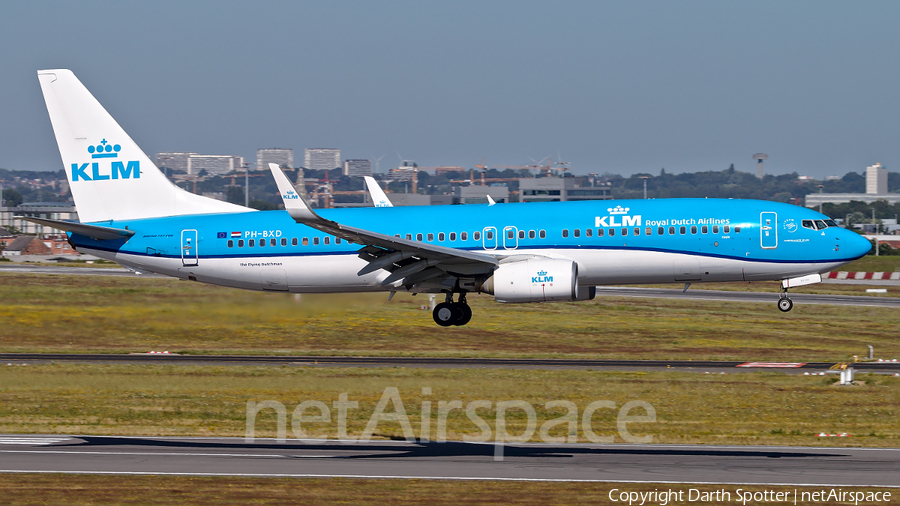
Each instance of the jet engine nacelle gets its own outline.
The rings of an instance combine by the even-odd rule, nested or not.
[[[497,302],[517,303],[586,300],[594,299],[595,287],[578,287],[578,264],[570,260],[538,258],[502,263],[481,286],[481,291],[494,295]]]

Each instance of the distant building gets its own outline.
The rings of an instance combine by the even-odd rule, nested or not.
[[[52,249],[45,244],[39,237],[31,235],[23,235],[17,237],[6,246],[3,251],[2,256],[6,257],[26,255],[47,255],[52,254]]]
[[[611,199],[610,188],[606,186],[592,186],[588,177],[545,177],[541,178],[524,178],[519,180],[520,202],[532,202],[594,200],[602,200]]]
[[[488,203],[487,197],[489,194],[496,203],[504,203],[509,201],[509,190],[507,186],[492,186],[471,185],[467,186],[458,186],[454,187],[453,200],[453,204],[483,204]]]
[[[343,168],[343,175],[351,177],[355,177],[372,176],[372,168],[371,161],[364,159],[348,159],[344,161]]]
[[[244,160],[242,156],[228,155],[191,155],[188,159],[188,168],[187,173],[190,175],[196,175],[204,170],[210,175],[223,175],[243,168]]]
[[[267,169],[269,163],[274,163],[281,167],[293,168],[294,166],[293,149],[275,148],[263,148],[257,150],[256,161],[257,159],[257,169]]]
[[[842,193],[811,193],[806,196],[804,205],[807,207],[816,207],[824,203],[839,204],[847,203],[853,201],[860,201],[869,204],[880,200],[884,200],[889,204],[894,204],[900,202],[900,194],[896,193],[888,193],[887,182],[887,170],[879,162],[866,168],[866,193],[862,194]]]
[[[878,195],[888,193],[887,176],[887,170],[879,163],[874,164],[874,165],[867,167],[866,176],[866,193]]]
[[[389,170],[388,178],[394,181],[410,181],[416,178],[416,172],[419,170],[415,167],[401,167],[397,168],[393,168]]]
[[[187,173],[189,169],[189,158],[193,155],[197,155],[197,153],[189,152],[162,152],[156,154],[156,166],[161,169],[168,168],[172,170]]]
[[[58,234],[62,231],[16,218],[13,216],[24,216],[60,220],[78,221],[78,215],[73,203],[40,202],[22,203],[16,207],[0,207],[0,227],[14,227],[24,234],[40,235],[47,234]]]
[[[156,154],[156,164],[160,169],[167,168],[177,171],[180,171],[190,175],[195,175],[204,170],[211,175],[219,175],[241,169],[243,166],[244,161],[243,157],[234,155],[202,155],[191,152],[165,152]]]
[[[311,170],[330,170],[342,167],[341,158],[341,153],[340,149],[328,148],[308,148],[305,150],[304,165],[305,168]]]

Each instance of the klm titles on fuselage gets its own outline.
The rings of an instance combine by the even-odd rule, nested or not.
[[[83,164],[71,163],[71,178],[73,182],[81,180],[86,181],[92,181],[140,178],[140,166],[137,160],[124,162],[115,160],[110,162],[108,172],[106,169],[107,165],[97,161]],[[109,144],[104,138],[98,145],[90,145],[87,149],[93,159],[108,159],[117,158],[121,148],[118,144]]]
[[[628,227],[633,226],[638,227],[642,227],[642,215],[628,216],[629,208],[623,208],[619,205],[614,208],[607,208],[609,216],[595,216],[595,227]],[[730,224],[730,219],[708,218],[671,218],[673,219],[653,220],[646,220],[645,225],[649,227],[656,226],[698,225],[726,225]]]

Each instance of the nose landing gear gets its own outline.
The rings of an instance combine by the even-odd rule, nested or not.
[[[467,303],[465,293],[460,294],[458,302],[453,302],[453,293],[447,293],[445,302],[437,304],[433,312],[433,319],[437,324],[445,327],[454,325],[459,326],[467,324],[471,319],[472,315],[472,311],[470,307]]]
[[[777,303],[778,309],[783,312],[788,312],[792,310],[793,304],[792,300],[788,297],[786,288],[782,288],[781,295]]]

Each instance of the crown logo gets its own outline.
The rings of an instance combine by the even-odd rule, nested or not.
[[[630,209],[631,208],[622,208],[621,206],[617,206],[614,208],[608,208],[608,212],[611,214],[616,215],[623,215],[628,213]]]
[[[113,145],[108,143],[106,139],[104,139],[98,144],[88,146],[87,151],[92,154],[92,159],[105,158],[118,158],[118,153],[121,149],[121,146],[117,144]]]
[[[541,276],[545,276],[547,273],[547,271],[542,270],[536,273],[538,274],[536,275]]]

